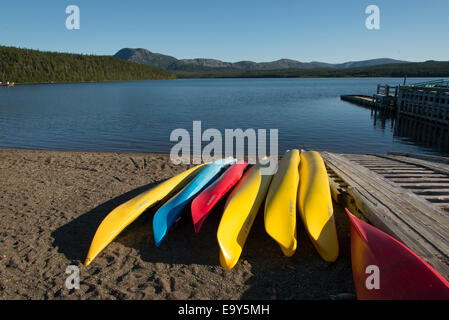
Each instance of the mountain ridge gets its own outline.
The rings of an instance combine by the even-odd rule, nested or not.
[[[216,59],[207,58],[181,59],[159,53],[155,53],[143,48],[123,48],[117,52],[114,56],[121,59],[147,65],[161,68],[172,71],[181,70],[188,70],[193,71],[197,68],[202,71],[205,68],[214,68],[218,70],[223,69],[234,69],[244,71],[261,71],[276,70],[299,69],[309,70],[321,68],[342,69],[374,66],[387,64],[408,63],[408,61],[399,60],[388,58],[381,58],[357,61],[351,61],[335,64],[317,61],[305,62],[285,58],[267,62],[242,61],[232,62],[227,62]]]

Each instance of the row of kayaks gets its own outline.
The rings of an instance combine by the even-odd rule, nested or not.
[[[101,223],[95,235],[86,258],[85,265],[89,265],[96,256],[125,228],[150,207],[160,205],[153,217],[153,233],[156,246],[160,246],[170,230],[178,221],[189,206],[195,232],[199,232],[202,225],[216,204],[222,199],[227,196],[217,234],[217,238],[220,249],[220,264],[227,269],[232,269],[238,261],[253,223],[261,206],[265,202],[264,218],[266,231],[279,245],[283,253],[287,256],[293,255],[297,247],[296,212],[299,208],[300,215],[312,242],[323,259],[330,262],[337,260],[339,250],[328,180],[324,163],[318,152],[294,150],[286,152],[279,163],[277,172],[273,175],[265,173],[263,161],[252,166],[244,161],[238,161],[232,157],[218,160],[209,164],[198,165],[168,180],[115,208]]]
[[[195,232],[199,232],[206,219],[218,202],[227,197],[217,232],[217,239],[220,249],[219,256],[220,264],[227,269],[231,269],[237,264],[256,216],[264,204],[264,223],[267,234],[277,242],[283,254],[289,257],[295,253],[297,246],[297,216],[299,216],[310,239],[319,254],[325,261],[332,262],[338,258],[339,247],[328,177],[325,165],[319,153],[312,151],[300,151],[296,149],[287,151],[279,162],[277,172],[273,175],[265,173],[263,162],[250,166],[245,162],[230,158],[221,159],[209,164],[201,164],[177,175],[115,208],[101,223],[92,241],[85,263],[87,265],[124,229],[150,207],[158,206],[153,218],[153,233],[156,246],[160,245],[172,228],[189,208]],[[429,265],[397,240],[352,215],[348,212],[351,223],[351,254],[353,273],[357,297],[361,299],[399,299],[418,298],[449,299],[449,283]],[[368,268],[373,268],[373,274],[367,273]],[[379,278],[374,273],[378,270]]]

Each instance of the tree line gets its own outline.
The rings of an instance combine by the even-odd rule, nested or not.
[[[263,70],[246,71],[234,68],[216,68],[204,67],[186,66],[182,69],[173,71],[179,78],[328,78],[351,77],[449,77],[449,62],[433,61],[427,61],[425,62],[401,63],[388,64],[375,66],[339,69],[331,68],[301,69]]]
[[[12,47],[0,46],[0,82],[12,81],[18,83],[36,83],[69,82],[108,81],[156,80],[176,79],[176,76],[171,72],[158,68],[119,59],[115,57],[51,52],[44,52],[36,50],[16,48]]]

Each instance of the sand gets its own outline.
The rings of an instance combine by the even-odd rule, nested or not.
[[[0,149],[0,299],[330,299],[342,293],[354,294],[350,260],[349,223],[341,207],[334,203],[341,254],[335,263],[323,262],[306,236],[302,224],[298,225],[298,250],[291,258],[284,257],[278,246],[264,231],[263,212],[258,213],[239,262],[233,270],[225,270],[219,264],[216,234],[224,203],[219,203],[198,234],[194,234],[191,219],[186,215],[175,230],[171,231],[159,248],[155,248],[152,231],[153,210],[149,210],[123,232],[86,268],[83,263],[93,236],[100,222],[113,208],[163,180],[187,169],[187,165],[172,165],[167,154],[148,154],[21,150]],[[70,265],[78,266],[80,271],[80,289],[66,289],[66,268]]]

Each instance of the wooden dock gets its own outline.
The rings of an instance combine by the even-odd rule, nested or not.
[[[384,85],[378,84],[376,94],[373,95],[374,107],[380,110],[386,111],[394,113],[396,112],[396,108],[398,93],[398,86],[394,86]]]
[[[349,208],[354,213],[365,218],[371,223],[380,229],[401,241],[430,264],[445,277],[449,280],[449,158],[421,155],[395,153],[366,155],[354,154],[335,154],[327,152],[321,152],[329,173],[331,189],[334,200]]]
[[[374,99],[372,96],[360,95],[343,95],[339,98],[341,98],[341,100],[357,104],[363,106],[370,107],[368,108],[373,108],[375,104]]]
[[[391,113],[396,113],[396,105],[398,94],[398,87],[394,87],[386,85],[378,85],[376,93],[372,96],[362,95],[344,95],[340,96],[341,100],[353,103],[362,106],[377,110],[384,111]]]
[[[349,102],[394,114],[398,116],[405,116],[424,121],[436,126],[442,126],[449,131],[449,81],[441,80],[435,80],[416,84],[399,86],[377,85],[377,91],[372,97],[364,95],[342,95],[340,99]]]
[[[441,81],[439,82],[435,82],[437,86],[431,86],[424,84],[419,84],[411,86],[400,86],[399,90],[397,106],[397,111],[399,115],[404,115],[438,125],[442,125],[447,129],[449,129],[449,83],[445,81]]]
[[[431,148],[443,154],[449,154],[449,81],[445,80],[434,80],[415,84],[398,86],[380,85],[377,86],[377,91],[373,96],[359,95],[341,95],[341,100],[356,104],[371,109],[371,114],[376,125],[377,119],[385,120],[390,119],[394,129],[394,135],[400,137],[406,138],[411,140],[418,145]]]

